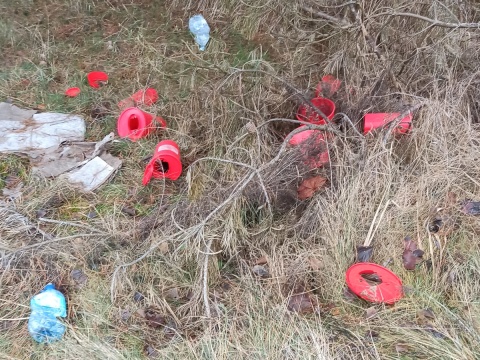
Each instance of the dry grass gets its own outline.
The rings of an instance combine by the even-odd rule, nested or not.
[[[478,218],[466,216],[446,200],[452,191],[460,199],[480,199],[480,137],[479,120],[478,29],[444,27],[448,24],[479,22],[480,10],[474,1],[434,1],[416,4],[397,0],[360,1],[354,6],[338,1],[304,3],[233,1],[172,2],[167,6],[140,0],[99,2],[91,0],[61,2],[23,0],[16,7],[0,1],[0,10],[7,15],[0,22],[1,59],[5,65],[0,70],[0,95],[29,108],[43,103],[48,110],[82,113],[87,117],[90,139],[98,140],[114,128],[117,114],[115,103],[142,87],[151,86],[159,90],[160,100],[151,111],[166,118],[169,129],[134,144],[120,139],[111,150],[125,161],[122,169],[112,181],[94,194],[81,194],[63,184],[31,176],[27,162],[12,156],[0,156],[1,185],[6,185],[6,175],[16,175],[26,184],[22,197],[0,208],[0,304],[0,352],[6,359],[47,358],[135,359],[145,357],[147,346],[161,358],[358,359],[480,359],[480,258]],[[282,151],[283,138],[297,125],[281,119],[293,119],[297,105],[327,72],[343,80],[344,88],[335,100],[338,108],[359,127],[364,112],[402,111],[417,105],[412,134],[395,138],[387,130],[363,138],[341,120],[340,135],[329,144],[332,166],[310,173],[293,150]],[[344,272],[354,261],[355,247],[364,243],[373,228],[374,263],[385,264],[400,276],[409,291],[394,307],[377,305],[378,315],[367,320],[363,313],[372,304],[344,297]],[[63,341],[47,346],[35,345],[26,331],[29,299],[51,280],[68,295],[68,331]],[[176,183],[156,181],[144,189],[140,183],[145,159],[159,140],[169,137],[180,144],[185,173]],[[188,16],[202,11],[212,27],[212,39],[205,53],[199,53],[186,29]],[[111,84],[97,92],[84,86],[80,98],[64,100],[63,89],[83,82],[84,72],[99,68],[110,73]],[[314,314],[300,315],[287,311],[288,294],[296,284],[303,284],[320,306]],[[438,207],[443,207],[461,222],[456,232],[436,238],[427,231],[429,222]],[[403,238],[408,235],[420,244],[427,260],[412,273],[402,269]],[[315,173],[328,177],[330,186],[305,202],[297,201],[296,188],[301,180]],[[266,256],[269,277],[260,279],[251,272],[256,259]],[[153,329],[141,314],[146,309],[161,316],[163,325]],[[69,274],[79,268],[88,276],[88,283],[79,286]],[[89,115],[99,104],[111,108],[106,116],[96,120]],[[45,217],[58,222],[43,223],[35,218],[38,209],[47,210]],[[436,318],[425,321],[417,311],[432,308]],[[404,13],[442,20],[440,25]],[[134,207],[138,215],[132,218],[121,210]],[[372,224],[376,212],[385,212],[380,221]]]

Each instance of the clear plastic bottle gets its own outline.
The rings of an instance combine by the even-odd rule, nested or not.
[[[57,317],[66,317],[66,301],[64,295],[60,292],[56,290],[53,284],[48,283],[42,291],[31,299],[30,304],[32,312],[29,318],[28,327],[29,332],[35,341],[42,343],[49,343],[60,339],[63,335],[65,333],[66,327]]]
[[[198,14],[193,16],[189,20],[189,29],[194,36],[195,36],[195,40],[199,46],[200,51],[204,51],[208,42],[210,38],[209,34],[210,32],[210,28],[207,22],[203,16]]]

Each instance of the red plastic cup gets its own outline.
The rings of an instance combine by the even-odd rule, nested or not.
[[[301,105],[299,108],[296,116],[298,120],[308,122],[315,124],[322,125],[326,124],[326,121],[319,115],[308,105]],[[335,103],[329,99],[320,97],[311,99],[313,105],[326,115],[326,117],[330,120],[332,119],[335,113]]]
[[[383,127],[401,115],[400,113],[371,113],[365,114],[364,121],[364,134],[368,133],[375,129]],[[399,134],[403,134],[407,133],[411,130],[412,124],[412,114],[409,114],[401,120],[393,131],[394,133]]]
[[[87,74],[87,80],[90,86],[94,88],[100,88],[100,86],[104,85],[108,80],[108,75],[104,72],[99,71],[95,71]]]
[[[65,91],[65,95],[68,97],[75,97],[79,95],[81,91],[81,89],[77,87],[74,87],[70,88]]]
[[[125,109],[120,115],[117,122],[117,130],[120,137],[127,137],[134,141],[146,136],[154,130],[155,128],[152,123],[154,119],[154,116],[139,109],[134,107],[130,107],[132,108]],[[164,119],[160,117],[156,117],[155,120],[160,123],[161,127],[167,127]]]
[[[294,135],[289,141],[290,146],[300,147],[302,153],[304,158],[304,163],[312,169],[315,169],[324,166],[330,162],[329,154],[327,148],[327,144],[324,136],[320,130],[305,130]],[[298,128],[305,128],[307,125],[303,125]]]
[[[168,140],[164,140],[157,145],[153,156],[149,163],[147,164],[142,182],[144,186],[148,184],[152,178],[166,178],[171,180],[175,180],[179,178],[182,172],[182,165],[180,157],[180,153],[178,145],[174,141]]]
[[[392,304],[399,300],[403,297],[403,291],[402,282],[398,276],[388,269],[373,263],[358,263],[351,266],[346,273],[346,281],[347,285],[351,291],[361,298],[370,302]],[[369,283],[365,277],[367,275],[374,275],[380,282],[376,284]]]

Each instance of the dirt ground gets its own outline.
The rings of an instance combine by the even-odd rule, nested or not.
[[[83,115],[87,124],[87,141],[98,141],[116,129],[119,101],[149,86],[158,90],[159,101],[143,110],[164,117],[168,126],[137,142],[117,137],[108,150],[124,162],[113,178],[94,193],[83,193],[58,179],[44,179],[33,173],[27,158],[0,153],[0,190],[22,187],[17,196],[0,198],[0,358],[10,359],[228,359],[480,359],[480,222],[467,201],[480,201],[480,85],[480,8],[476,1],[330,0],[313,1],[249,0],[156,1],[134,0],[0,0],[0,99],[24,108]],[[325,127],[330,164],[314,169],[307,167],[298,149],[287,146],[289,134],[300,125],[295,116],[299,105],[310,102],[319,81],[328,73],[343,81],[339,91],[331,95],[337,110],[331,126]],[[356,262],[357,246],[373,245],[371,262],[388,267],[403,281],[403,298],[393,305],[369,303],[354,296],[345,285],[345,271]],[[66,295],[68,304],[67,331],[62,340],[48,345],[36,344],[28,334],[29,300],[51,281]],[[158,141],[172,139],[179,145],[184,170],[179,180],[154,180],[147,186],[142,186],[143,171]],[[362,118],[367,112],[413,112],[413,125],[409,134],[399,135],[387,127],[364,135]],[[203,13],[211,28],[211,39],[205,52],[200,52],[187,28],[190,15]],[[297,191],[303,180],[318,176],[327,181],[309,198],[301,200]],[[86,73],[97,70],[109,73],[109,83],[97,90],[87,86]],[[413,261],[413,270],[405,269],[405,257],[412,256],[406,236],[424,253]],[[64,91],[73,85],[82,88],[79,97],[66,98]]]

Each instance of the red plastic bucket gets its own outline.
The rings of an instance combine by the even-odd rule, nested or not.
[[[318,168],[328,164],[330,160],[325,137],[321,131],[317,130],[305,130],[294,135],[289,141],[290,146],[300,147],[302,153],[304,158],[304,163],[312,169]],[[304,128],[308,126],[303,125],[298,128]]]
[[[134,141],[146,136],[155,129],[152,123],[154,116],[139,109],[134,107],[130,107],[132,108],[125,109],[120,115],[117,122],[117,130],[120,137],[127,137]],[[161,117],[156,117],[155,120],[163,127],[167,126],[165,122]]]
[[[401,115],[400,113],[371,113],[365,114],[364,121],[364,134],[368,133],[375,129],[381,128],[397,118],[397,117]],[[412,114],[409,114],[401,120],[394,130],[394,133],[401,134],[408,133],[411,129],[412,123]]]
[[[314,124],[323,125],[327,122],[319,115],[308,105],[301,105],[299,108],[296,116],[298,120],[303,121],[309,122]],[[332,119],[335,113],[335,103],[327,98],[318,97],[312,99],[311,102],[313,105],[326,115],[326,117],[330,120]]]
[[[357,263],[350,267],[346,273],[346,282],[350,290],[358,296],[363,299],[371,302],[380,303],[392,304],[399,300],[403,297],[403,291],[402,282],[398,276],[388,269],[373,263]],[[374,283],[369,283],[366,277],[374,275],[378,282]]]
[[[182,164],[180,158],[180,153],[178,145],[174,141],[168,140],[163,140],[156,147],[153,157],[147,165],[144,174],[143,181],[143,185],[146,185],[150,182],[151,178],[166,178],[171,180],[175,180],[179,178],[182,172]]]

